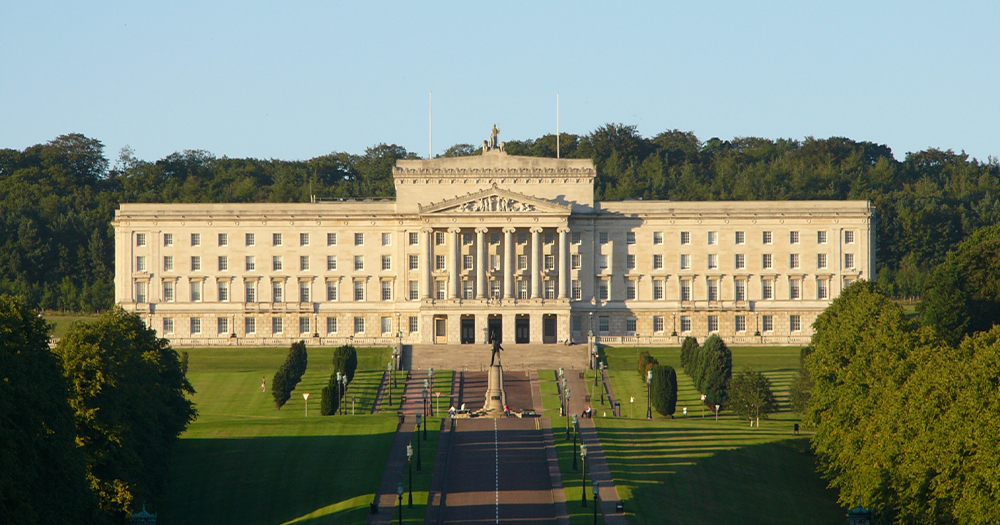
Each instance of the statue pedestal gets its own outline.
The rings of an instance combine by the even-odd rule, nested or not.
[[[488,378],[488,384],[484,408],[487,417],[503,417],[503,408],[506,401],[503,386],[503,373],[501,365],[493,365],[489,367]]]

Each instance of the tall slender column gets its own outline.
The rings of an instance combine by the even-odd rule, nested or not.
[[[516,228],[508,227],[503,229],[504,237],[504,282],[503,286],[504,292],[504,297],[509,299],[514,297],[513,258],[513,234]]]
[[[433,282],[433,276],[432,271],[434,262],[433,257],[434,236],[433,229],[427,229],[420,230],[425,234],[425,244],[423,268],[424,280],[424,284],[421,297],[425,299],[434,297]]]
[[[569,228],[560,228],[558,231],[559,235],[558,262],[560,271],[559,272],[558,281],[557,298],[564,298],[569,297],[566,286],[568,282],[568,277],[570,274],[570,267],[568,259],[568,252],[567,237],[569,232]]]
[[[475,230],[477,235],[476,240],[476,274],[477,278],[476,297],[481,299],[487,297],[486,260],[486,243],[485,238],[488,228],[478,228]]]
[[[541,269],[540,260],[541,251],[540,240],[540,234],[543,229],[535,227],[530,230],[532,235],[531,240],[532,244],[531,249],[531,260],[529,264],[529,269],[531,277],[531,281],[530,298],[535,298],[540,297],[540,273]]]
[[[452,266],[449,275],[449,282],[447,294],[449,299],[462,297],[460,288],[461,284],[460,273],[461,275],[461,260],[460,253],[461,229],[457,228],[452,228],[448,230],[452,235],[452,248],[451,252],[452,258]]]

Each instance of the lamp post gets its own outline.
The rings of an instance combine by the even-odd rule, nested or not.
[[[341,381],[342,373],[337,371],[336,376],[336,393],[338,401],[338,407],[337,411],[338,415],[342,415],[342,398],[340,390]]]
[[[419,436],[419,430],[422,417],[419,413],[416,416],[416,427],[415,432],[417,435],[417,471],[421,471],[421,448]]]
[[[423,389],[424,395],[424,402],[423,411],[424,417],[428,417],[426,402],[426,394],[430,387],[428,378],[427,380],[426,378],[424,381]]]
[[[573,434],[574,438],[573,447],[571,450],[575,451],[577,447],[577,434],[579,426],[578,417],[575,413],[572,416],[572,420],[574,432]],[[573,469],[574,471],[578,470],[576,456],[577,455],[573,454]]]
[[[597,356],[598,354],[596,346],[594,343],[593,318],[593,312],[589,312],[589,322],[590,326],[588,334],[588,341],[590,348],[594,361],[594,365],[596,368]]]
[[[571,391],[567,388],[565,391],[566,418],[566,440],[568,441],[570,438],[569,413],[569,404],[571,397]]]
[[[592,490],[594,505],[593,524],[597,525],[597,514],[599,491],[599,487],[596,480],[592,482],[592,486],[593,486]]]
[[[646,382],[647,386],[647,419],[652,419],[651,406],[651,388],[652,372],[651,370],[647,370]]]
[[[398,524],[402,525],[402,497],[404,490],[403,483],[399,482],[397,485],[398,505],[399,510],[398,513]]]
[[[388,381],[389,393],[389,404],[391,407],[393,403],[392,400],[392,394],[393,382],[394,370],[391,361],[387,365],[387,372],[389,375]]]
[[[406,449],[407,459],[409,474],[409,489],[408,508],[413,508],[412,491],[412,465],[413,449],[412,444],[408,444]]]
[[[587,448],[586,444],[580,444],[580,453],[583,470],[582,477],[582,499],[581,499],[583,508],[587,506],[586,491],[586,474],[587,464],[586,460],[587,456]]]
[[[605,365],[602,361],[600,364],[599,362],[599,368],[598,372],[601,376],[601,379],[603,383],[603,370],[605,369]],[[602,387],[600,388],[601,396],[601,405],[604,406],[604,393],[605,389]]]
[[[302,395],[305,401],[305,417],[308,417],[308,399],[310,395],[310,393],[306,392],[302,394]]]
[[[565,401],[564,397],[560,399],[561,403],[562,414],[560,415],[565,415],[569,413],[569,409],[568,405]],[[563,376],[561,380],[561,385],[564,396],[567,389],[567,379]]]
[[[716,423],[718,420],[718,414],[720,407],[720,405],[719,404],[715,404],[715,417]]]
[[[425,414],[423,419],[424,423],[423,432],[423,439],[427,441],[426,426],[426,422],[427,416],[426,418],[428,390],[426,388],[422,390],[423,401],[424,407],[424,414]]]
[[[346,397],[346,393],[348,382],[347,374],[345,373],[342,377],[342,399]],[[341,402],[341,412],[343,415],[346,409]]]

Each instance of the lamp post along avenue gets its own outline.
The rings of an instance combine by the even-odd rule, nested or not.
[[[413,450],[412,443],[407,445],[406,451],[409,475],[409,487],[408,508],[413,508],[412,491],[412,464]]]
[[[567,388],[565,391],[565,395],[566,415],[566,440],[568,441],[570,438],[569,410],[569,405],[571,397],[571,391]]]
[[[586,482],[587,460],[587,444],[580,444],[580,453],[582,465],[582,486],[581,484],[582,491],[581,502],[583,507],[587,507],[586,488]]]
[[[647,419],[652,419],[651,402],[651,388],[652,372],[651,370],[647,370],[646,382],[647,386]]]
[[[579,425],[578,417],[577,414],[572,414],[572,421],[574,432],[573,447],[571,450],[575,451],[577,448],[577,436]],[[578,470],[577,463],[576,455],[573,453],[573,469],[574,471]]]
[[[403,483],[399,482],[397,485],[398,505],[398,524],[402,525],[402,503],[404,490]]]
[[[416,429],[415,429],[417,445],[417,472],[421,471],[421,449],[419,431],[420,425],[422,418],[421,414],[417,414],[416,417]]]

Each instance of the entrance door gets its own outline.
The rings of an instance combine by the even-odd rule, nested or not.
[[[475,344],[475,319],[471,317],[462,316],[461,323],[460,344]]]
[[[530,319],[526,316],[518,316],[515,321],[515,343],[520,344],[529,343],[530,339]]]
[[[545,315],[543,318],[543,343],[552,344],[557,342],[557,331],[556,316],[552,315]]]
[[[502,317],[498,315],[491,315],[488,320],[488,332],[487,341],[488,343],[496,340],[503,342]]]
[[[434,327],[435,333],[434,342],[436,343],[447,344],[447,318],[443,317],[434,317]]]

